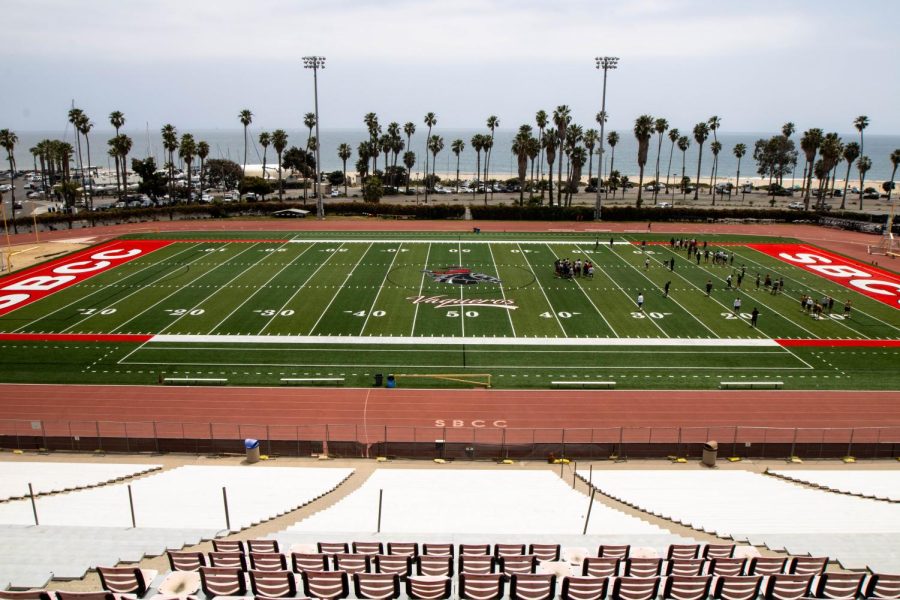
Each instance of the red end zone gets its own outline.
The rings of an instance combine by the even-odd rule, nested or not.
[[[0,316],[39,300],[55,292],[77,284],[99,274],[170,244],[170,241],[152,240],[115,240],[23,271],[0,279]]]
[[[751,248],[838,284],[900,310],[900,276],[871,265],[867,265],[817,248],[794,244],[747,244]]]

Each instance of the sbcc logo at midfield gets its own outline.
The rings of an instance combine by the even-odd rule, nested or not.
[[[446,283],[460,285],[469,285],[482,283],[501,284],[501,279],[486,274],[473,272],[469,269],[462,267],[448,267],[442,270],[430,270],[426,269],[422,271],[431,277],[436,283]]]

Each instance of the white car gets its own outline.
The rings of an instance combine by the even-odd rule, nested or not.
[[[4,185],[0,185],[0,192],[8,192],[12,190],[12,185],[10,184],[2,184]]]
[[[658,205],[659,208],[672,208],[672,203],[668,202],[660,202]]]
[[[209,194],[203,194],[200,198],[200,202],[208,204],[213,202],[213,198],[214,197]]]
[[[788,204],[788,208],[790,209],[797,210],[802,210],[806,207],[805,206],[803,202],[802,202],[795,201]]]

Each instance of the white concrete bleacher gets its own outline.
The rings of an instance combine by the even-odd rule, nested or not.
[[[157,464],[78,463],[31,461],[19,461],[13,462],[4,459],[0,464],[0,501],[12,498],[23,498],[29,495],[28,483],[31,483],[35,494],[42,494],[66,491],[95,486],[117,481],[127,477],[137,476],[162,468]]]
[[[859,498],[807,488],[771,477],[740,470],[692,471],[645,470],[595,470],[592,475],[593,485],[609,496],[658,516],[722,537],[766,546],[773,550],[784,550],[793,555],[827,556],[849,569],[869,568],[876,572],[900,573],[900,506],[875,500]],[[579,469],[579,475],[587,478],[588,472]]]
[[[506,535],[565,534],[580,534],[583,529],[589,502],[583,493],[574,490],[554,473],[546,470],[535,471],[486,469],[423,469],[383,468],[374,472],[360,488],[330,507],[288,528],[285,533],[344,532],[374,532],[377,526],[379,490],[383,490],[381,532],[393,534],[502,534]],[[596,534],[660,535],[670,532],[594,501],[588,532]]]
[[[848,494],[900,502],[900,469],[859,469],[854,466],[839,470],[784,469],[768,471],[776,476]]]
[[[0,504],[0,538],[11,541],[0,554],[0,579],[16,587],[41,587],[52,577],[81,577],[90,568],[137,560],[226,533],[222,486],[227,488],[232,530],[238,530],[293,510],[331,491],[352,473],[352,469],[314,468],[288,468],[259,465],[253,467],[211,466],[188,466],[161,472],[132,482],[137,527],[133,529],[126,484],[115,484],[35,499],[41,526],[35,527],[30,500],[16,500]]]

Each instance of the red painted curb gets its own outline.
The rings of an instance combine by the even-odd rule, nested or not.
[[[780,345],[784,347],[889,347],[900,347],[900,340],[892,339],[888,340],[870,339],[776,339],[775,341]]]
[[[73,334],[51,333],[0,333],[0,341],[54,342],[84,342],[107,343],[145,343],[152,339],[153,335],[133,334]]]

